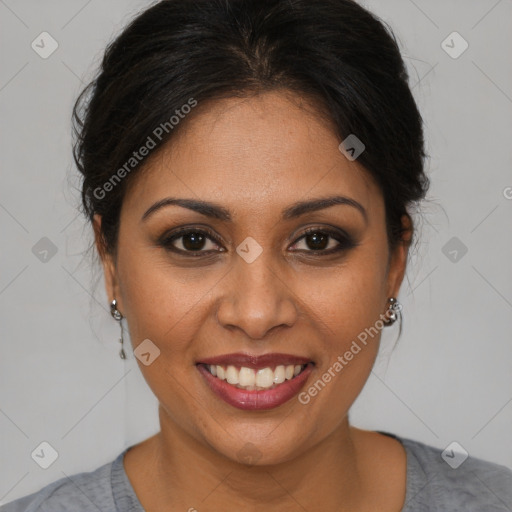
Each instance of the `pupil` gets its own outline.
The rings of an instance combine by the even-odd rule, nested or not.
[[[308,246],[314,250],[325,249],[325,247],[329,244],[325,243],[328,241],[328,236],[327,236],[323,234],[316,233],[312,233],[307,235],[306,239]]]
[[[205,238],[202,234],[198,233],[190,233],[183,236],[183,243],[184,247],[188,250],[199,250],[203,248],[204,244]]]

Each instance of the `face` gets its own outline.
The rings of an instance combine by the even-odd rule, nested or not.
[[[328,124],[299,98],[279,91],[244,99],[234,98],[213,102],[182,123],[180,134],[130,182],[122,207],[116,258],[103,257],[109,299],[117,298],[119,311],[126,317],[134,349],[144,340],[150,354],[157,349],[161,352],[148,366],[139,362],[142,373],[161,404],[162,428],[175,429],[194,439],[203,447],[235,461],[256,452],[259,465],[291,460],[340,429],[350,407],[365,384],[377,354],[380,331],[362,342],[364,330],[381,325],[388,297],[397,295],[405,267],[406,249],[401,245],[390,255],[386,235],[384,203],[381,192],[368,173],[355,161],[349,161],[338,148],[340,142]],[[326,206],[313,201],[338,197]]]

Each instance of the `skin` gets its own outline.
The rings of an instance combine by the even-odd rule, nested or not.
[[[306,388],[324,374],[365,328],[372,327],[387,309],[387,298],[397,296],[403,279],[412,229],[408,216],[402,218],[406,233],[404,240],[391,254],[386,236],[384,202],[381,191],[366,170],[355,161],[351,162],[337,149],[340,141],[331,127],[306,100],[281,90],[241,99],[233,97],[200,106],[182,124],[171,144],[149,160],[143,172],[131,178],[122,207],[116,256],[105,251],[100,236],[101,217],[94,218],[97,246],[103,261],[107,293],[126,318],[134,348],[148,337],[161,352],[150,366],[138,365],[159,402],[160,433],[128,450],[123,465],[145,510],[252,511],[389,511],[401,510],[405,498],[406,458],[402,445],[392,438],[349,426],[348,412],[370,374],[378,350],[380,332],[305,406],[295,398],[268,411],[242,411],[227,404],[211,392],[194,364],[200,359],[233,352],[260,354],[278,351],[307,357],[316,363]],[[163,235],[182,226],[210,228],[219,240],[205,240],[202,257],[175,254],[157,242]],[[313,254],[315,244],[302,237],[307,227],[344,229],[358,245],[330,255]],[[218,220],[176,205],[161,208],[142,221],[143,214],[155,203],[169,196],[212,201],[230,211],[232,221]],[[366,220],[359,210],[349,205],[337,205],[283,221],[280,213],[294,202],[335,195],[347,196],[359,202],[366,211]],[[250,265],[235,252],[237,247],[250,235],[264,250]],[[239,460],[245,449],[258,455],[252,465]],[[331,237],[320,250],[324,252],[340,244]],[[173,246],[186,251],[183,238],[178,238]]]

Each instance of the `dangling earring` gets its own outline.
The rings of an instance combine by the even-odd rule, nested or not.
[[[401,319],[401,314],[402,306],[400,302],[394,297],[390,297],[388,300],[389,306],[388,304],[388,309],[386,313],[387,321],[385,321],[385,326],[390,326],[394,324],[400,315],[400,321]]]
[[[115,320],[119,321],[121,332],[119,340],[121,347],[119,354],[121,359],[126,359],[126,355],[124,349],[123,323],[122,322],[123,316],[117,308],[117,303],[116,299],[113,299],[110,304],[110,311],[112,316]]]

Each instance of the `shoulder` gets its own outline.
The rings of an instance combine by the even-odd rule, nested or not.
[[[397,437],[404,445],[407,455],[407,488],[404,512],[442,511],[453,510],[499,512],[512,512],[512,471],[507,467],[490,462],[464,454],[460,449],[441,449],[410,439]]]
[[[98,512],[98,510],[116,510],[112,488],[112,467],[122,454],[113,461],[102,466],[91,472],[86,472],[64,477],[44,487],[35,493],[25,496],[0,507],[0,512],[68,512],[72,510],[78,512]]]

